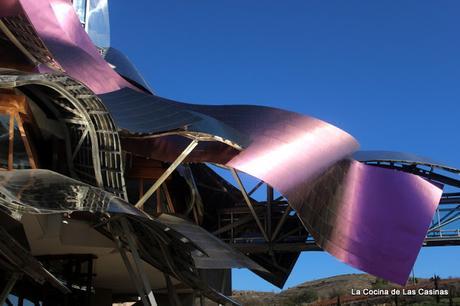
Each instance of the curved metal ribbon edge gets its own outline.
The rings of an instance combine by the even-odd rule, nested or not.
[[[241,111],[234,112],[230,115],[227,111],[238,106],[225,108],[188,105],[188,109],[210,116],[249,135],[251,143],[246,149],[229,161],[227,165],[262,179],[290,197],[314,179],[320,178],[323,173],[356,150],[357,145],[353,138],[344,132],[319,120],[307,117],[297,121],[289,116],[280,121],[274,120],[263,121],[263,127],[258,126],[261,116],[260,112],[263,108],[258,108],[256,113],[246,114]],[[101,93],[117,90],[123,87],[129,87],[104,61],[97,58],[87,36],[75,21],[76,17],[72,13],[68,19],[56,21],[55,9],[68,3],[58,0],[41,1],[21,0],[21,4],[41,37],[67,73],[86,84],[96,92]],[[346,176],[348,181],[346,189],[350,192],[357,189],[358,185],[377,188],[378,194],[397,197],[400,191],[408,191],[415,195],[422,195],[422,208],[424,217],[437,204],[439,189],[435,186],[421,183],[418,177],[408,174],[403,175],[406,180],[403,188],[387,190],[382,187],[382,178],[392,181],[402,176],[400,172],[377,171],[369,170],[371,166],[356,167],[353,162],[351,168],[356,175]],[[346,262],[363,270],[380,272],[382,261],[365,262],[360,256],[357,260],[350,256],[340,256],[341,252],[337,251],[319,240],[319,244],[334,253]],[[425,220],[413,219],[403,226],[392,222],[395,212],[387,207],[387,215],[381,217],[388,222],[387,226],[395,226],[395,230],[409,232],[415,228],[411,235],[420,237],[423,226],[419,227]],[[398,205],[414,206],[413,199],[399,198]],[[373,173],[366,181],[353,179],[360,175],[355,173]],[[336,201],[346,211],[348,207],[346,199]],[[390,276],[386,277],[397,282],[401,282],[401,276]],[[414,255],[420,250],[415,248],[408,251]],[[309,204],[302,199],[297,203],[304,203],[302,207]],[[337,235],[330,237],[331,241],[339,239]],[[367,247],[358,251],[363,253],[371,248]],[[358,226],[362,217],[356,217]],[[353,194],[359,200],[360,194]],[[410,265],[407,261],[404,271]],[[52,19],[54,26],[48,25]],[[337,227],[341,224],[331,224]],[[386,265],[392,264],[386,261]]]

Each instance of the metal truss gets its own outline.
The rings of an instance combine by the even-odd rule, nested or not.
[[[10,273],[10,277],[8,283],[0,294],[0,306],[4,303],[6,298],[18,279],[25,275],[29,277],[39,284],[43,284],[47,281],[52,285],[64,293],[68,293],[71,291],[65,286],[47,270],[42,265],[39,261],[35,258],[21,245],[2,227],[0,227],[0,265]]]
[[[110,114],[106,109],[101,100],[82,84],[65,75],[52,74],[32,75],[25,76],[21,75],[15,75],[10,71],[3,71],[0,76],[0,88],[12,88],[27,85],[41,85],[52,89],[55,93],[47,96],[60,114],[60,119],[67,133],[67,156],[71,171],[75,176],[83,181],[100,187],[126,200],[126,190],[123,172],[123,160],[119,134]]]
[[[64,71],[62,67],[54,60],[51,53],[40,38],[36,35],[35,31],[25,15],[14,16],[4,17],[0,19],[0,29],[23,54],[35,65],[44,64],[53,70],[60,72]]]
[[[445,193],[442,197],[440,204],[437,209],[433,220],[426,237],[424,245],[427,246],[454,245],[460,245],[460,193],[456,192],[457,193]]]
[[[272,187],[260,180],[248,193],[243,182],[235,169],[230,169],[244,199],[246,207],[240,206],[220,210],[218,216],[218,229],[212,233],[234,247],[246,253],[264,253],[268,251],[291,251],[311,249],[314,245],[314,242],[308,234],[299,220],[294,211],[283,197],[274,198],[274,191]],[[257,201],[250,197],[263,186],[266,188],[266,198],[262,201]]]
[[[302,224],[296,221],[297,217],[295,212],[282,197],[273,198],[273,189],[267,185],[267,198],[263,201],[256,201],[250,197],[257,189],[266,184],[260,180],[248,193],[235,169],[230,169],[245,201],[247,208],[239,207],[221,210],[218,216],[218,229],[212,233],[246,254],[253,254],[269,252],[298,251],[315,251],[322,250],[316,245],[312,236],[308,234]],[[426,236],[423,246],[437,246],[460,245],[460,192],[445,192],[442,197]],[[448,175],[445,170],[414,164],[406,164],[402,162],[382,162],[378,163],[370,162],[366,164],[409,172],[440,183],[446,185],[446,189],[460,188],[460,181]]]
[[[442,195],[439,205],[436,210],[435,214],[424,241],[424,246],[437,246],[460,245],[460,180],[456,178],[460,172],[456,169],[433,165],[428,165],[420,163],[408,161],[371,161],[364,164],[402,171],[420,176],[437,183],[444,185],[444,189],[449,190]]]
[[[154,295],[167,292],[171,305],[180,306],[179,295],[179,288],[191,289],[187,293],[194,292],[198,294],[202,294],[210,299],[225,305],[239,305],[237,302],[227,297],[218,291],[210,287],[203,280],[200,273],[191,260],[190,248],[187,243],[178,243],[178,240],[173,240],[172,236],[168,235],[169,227],[161,229],[142,220],[120,216],[112,218],[106,223],[101,224],[96,228],[106,235],[113,238],[115,242],[126,267],[144,305],[158,305]],[[146,274],[141,265],[142,261],[151,265],[161,271],[165,278],[166,286],[165,290],[162,289],[153,291]],[[183,284],[176,289],[170,278],[174,278]]]
[[[199,142],[197,139],[191,140],[191,142],[177,158],[166,170],[155,182],[136,204],[135,207],[139,208],[143,208],[143,205],[164,182],[185,159],[193,150],[197,146]]]
[[[53,102],[65,116],[63,122],[67,129],[67,133],[70,139],[67,145],[68,159],[72,174],[84,181],[103,188],[127,200],[123,171],[123,161],[120,141],[117,129],[109,113],[100,99],[90,90],[82,84],[63,74],[58,74],[64,70],[53,58],[52,54],[41,40],[25,15],[0,18],[0,29],[7,38],[35,65],[44,64],[58,73],[38,76],[25,77],[21,84],[17,84],[13,87],[28,84],[44,85],[55,90],[58,94],[54,96]]]

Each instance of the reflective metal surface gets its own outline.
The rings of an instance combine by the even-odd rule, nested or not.
[[[152,90],[150,86],[140,73],[133,63],[120,51],[112,47],[103,50],[103,55],[105,59],[113,68],[116,72],[125,78],[132,82],[137,86],[147,91],[152,92]]]
[[[359,161],[366,162],[400,162],[412,164],[418,164],[425,165],[431,167],[440,168],[451,172],[460,173],[460,169],[452,167],[440,162],[432,160],[432,159],[416,155],[411,153],[390,151],[359,151],[353,154],[353,158]]]
[[[182,136],[205,138],[185,161],[219,163],[259,178],[283,193],[298,212],[305,226],[320,246],[344,262],[363,270],[401,284],[405,282],[416,257],[441,194],[439,188],[421,178],[411,174],[364,165],[349,159],[358,147],[356,140],[344,131],[318,119],[278,109],[257,106],[239,105],[208,106],[182,103],[143,93],[116,73],[103,59],[82,27],[69,0],[18,0],[34,31],[33,36],[43,43],[56,65],[39,65],[40,71],[61,70],[73,78],[85,84],[101,97],[113,116],[118,128],[123,130],[123,149],[133,153],[164,161],[173,161],[190,141]],[[0,203],[11,210],[46,213],[78,210],[96,212],[121,212],[141,217],[142,213],[130,208],[120,200],[97,189],[78,182],[64,183],[67,179],[38,170],[12,173],[0,173],[0,190],[4,196]],[[88,26],[94,21],[95,29],[88,32],[102,44],[106,44],[107,0],[92,0],[87,10]],[[17,14],[18,10],[13,0],[2,6],[2,15]],[[399,157],[386,153],[370,157],[413,159],[410,155]],[[195,230],[179,228],[197,239],[201,239]],[[369,158],[358,154],[357,158],[365,160]]]
[[[83,212],[121,214],[134,218],[140,226],[145,226],[162,231],[168,231],[172,235],[204,252],[196,252],[192,254],[196,267],[201,268],[238,268],[245,267],[265,271],[261,267],[243,255],[232,249],[215,237],[200,227],[178,217],[163,215],[153,219],[123,200],[107,192],[48,170],[36,170],[0,171],[0,204],[12,215],[18,218],[25,213],[36,213],[41,214]]]
[[[351,136],[337,128],[317,119],[277,109],[253,106],[209,106],[184,104],[126,89],[100,96],[114,115],[114,119],[121,128],[126,121],[128,133],[129,150],[135,153],[167,161],[174,160],[189,141],[181,142],[179,137],[142,138],[137,141],[129,138],[129,133],[146,133],[150,122],[154,133],[166,132],[172,127],[166,124],[177,124],[173,127],[180,130],[196,131],[194,117],[185,115],[200,113],[236,131],[233,135],[210,124],[199,132],[230,138],[238,144],[240,134],[249,140],[240,151],[226,161],[225,165],[249,174],[271,185],[285,195],[291,204],[299,213],[307,229],[314,237],[318,245],[343,261],[357,268],[400,284],[405,283],[422,243],[432,217],[441,195],[440,189],[417,176],[396,171],[367,166],[347,159],[358,147],[357,143]],[[220,154],[219,150],[211,152],[205,149],[196,153],[187,161],[214,162]],[[147,110],[157,108],[161,105],[168,109],[167,113],[178,115],[176,120],[157,119]],[[386,235],[380,240],[383,224],[390,229],[391,235],[399,235],[400,239],[389,241]],[[326,181],[312,190],[315,180]],[[341,170],[331,178],[326,172]],[[341,169],[343,163],[350,163],[350,169]],[[130,120],[143,129],[135,129]],[[411,211],[418,205],[418,215]],[[378,217],[380,222],[367,223]],[[315,219],[303,219],[312,215]],[[374,218],[368,218],[374,212]],[[373,190],[372,194],[365,190]],[[326,219],[333,216],[337,218]]]
[[[355,161],[344,160],[330,169],[323,175],[309,184],[305,184],[287,192],[286,195],[291,205],[296,209],[308,231],[313,235],[317,244],[342,261],[364,271],[402,285],[406,282],[423,241],[442,193],[440,188],[420,177],[402,172],[365,165]]]
[[[47,286],[51,285],[59,290],[63,293],[70,293],[70,290],[58,279],[46,269],[43,266],[29,251],[29,248],[22,224],[0,211],[0,221],[2,222],[0,228],[0,252],[2,268],[7,267],[8,272],[3,270],[5,274],[10,273],[12,274],[17,273],[26,275],[38,283],[44,285],[46,281]]]
[[[58,213],[78,211],[82,211],[97,212],[101,213],[110,212],[128,211],[124,206],[130,205],[123,202],[110,193],[48,170],[35,169],[37,170],[28,170],[0,171],[0,193],[2,196],[0,200],[1,205],[13,212],[13,214],[34,213]],[[129,210],[130,214],[141,215],[143,214],[136,210]]]
[[[0,14],[0,19],[1,17],[10,16],[14,16],[18,14],[21,10],[18,0],[2,0]]]
[[[262,272],[268,272],[263,268],[238,251],[228,247],[226,244],[214,236],[212,236],[205,230],[199,226],[191,223],[183,219],[167,214],[162,214],[158,216],[158,220],[162,223],[167,225],[176,231],[187,237],[195,244],[203,250],[209,257],[203,256],[194,256],[195,265],[203,269],[230,268],[247,268],[261,271]]]
[[[133,87],[129,83],[122,78],[106,63],[97,49],[81,25],[79,18],[76,14],[71,2],[66,0],[47,0],[43,1],[29,0],[18,0],[24,13],[33,27],[37,36],[49,50],[57,63],[61,66],[66,73],[78,80],[82,82],[97,93],[102,93],[111,91],[126,87]],[[105,0],[91,2],[91,14],[96,15],[105,14],[104,4]],[[95,27],[93,34],[102,39],[103,35],[99,33],[99,28]],[[39,68],[43,72],[49,72],[49,68],[45,66]]]

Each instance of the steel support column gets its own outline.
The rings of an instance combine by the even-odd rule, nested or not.
[[[153,294],[149,281],[145,272],[141,265],[141,260],[138,252],[137,245],[131,233],[132,232],[130,227],[125,218],[121,218],[118,224],[112,224],[112,228],[114,231],[114,237],[116,241],[116,245],[131,278],[136,287],[136,288],[144,306],[156,306],[158,305]],[[130,249],[134,263],[134,268],[126,253],[125,248],[120,238],[122,237],[125,239]]]
[[[138,293],[144,306],[149,306],[149,304],[144,291],[142,287],[141,281],[139,280],[138,276],[135,272],[127,255],[123,245],[119,237],[119,236],[114,235],[116,236],[114,236],[117,248],[121,256],[130,277],[135,286]]]
[[[130,227],[125,218],[121,218],[120,221],[124,234],[127,239],[134,261],[137,272],[141,279],[148,299],[151,306],[156,306],[157,304],[147,276],[144,270],[141,265],[141,261],[138,250],[136,242],[132,235],[132,231]]]
[[[267,235],[271,241],[272,239],[272,206],[274,194],[273,188],[267,184],[267,190],[266,213],[266,229]]]
[[[181,306],[182,304],[177,294],[177,292],[173,284],[169,275],[165,273],[163,273],[166,282],[168,294],[168,297],[170,301],[171,305],[177,306]]]

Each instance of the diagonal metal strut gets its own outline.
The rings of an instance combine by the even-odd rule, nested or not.
[[[258,226],[266,241],[269,241],[269,238],[260,220],[257,215],[249,197],[239,176],[235,169],[231,168],[230,170],[239,187],[242,194],[246,203],[252,214]]]
[[[184,150],[177,158],[160,177],[155,182],[149,189],[135,205],[136,208],[142,208],[144,204],[153,194],[161,185],[173,172],[179,165],[193,150],[197,146],[199,141],[195,138]]]

